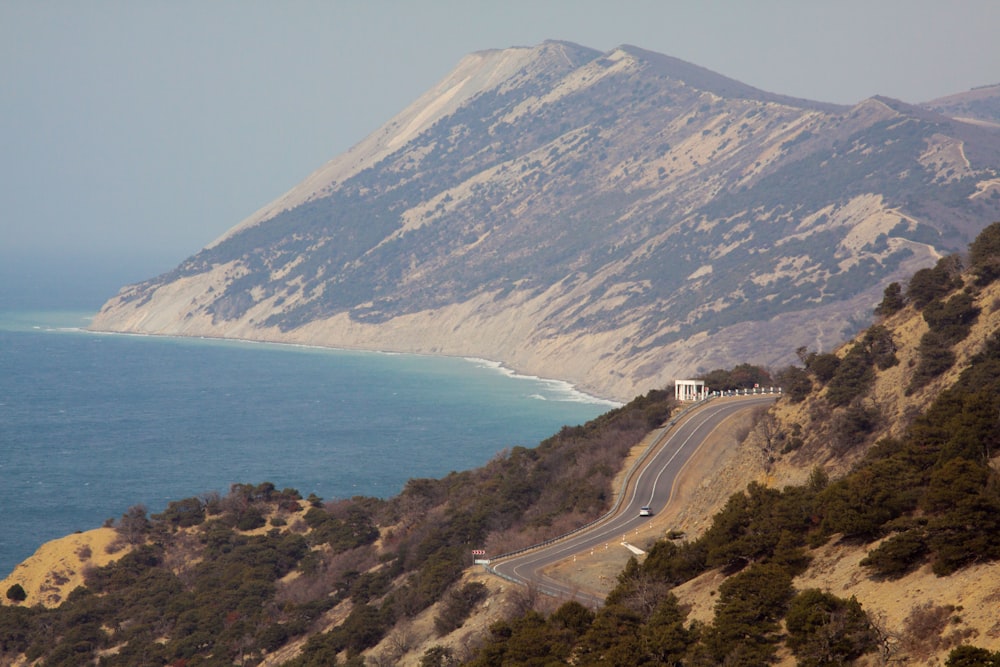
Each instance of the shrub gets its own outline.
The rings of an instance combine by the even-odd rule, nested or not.
[[[897,348],[891,332],[885,327],[878,324],[869,328],[863,337],[862,342],[869,357],[878,368],[884,370],[896,365],[900,362],[895,354]]]
[[[907,291],[907,298],[916,308],[921,309],[932,301],[945,295],[962,284],[960,275],[961,263],[956,255],[951,255],[940,259],[934,268],[926,268],[918,270],[911,278]]]
[[[1000,667],[1000,651],[996,652],[992,652],[985,649],[968,645],[964,645],[956,648],[951,651],[945,663],[945,667]]]
[[[794,597],[790,604],[786,619],[788,635],[787,645],[798,659],[798,664],[808,667],[824,665],[844,665],[875,649],[878,644],[878,636],[855,597],[846,600],[817,589],[806,589]]]
[[[970,267],[977,276],[978,283],[982,285],[988,284],[1000,277],[1000,222],[994,222],[981,231],[969,248],[969,255]]]
[[[938,649],[943,639],[942,634],[953,617],[956,608],[951,605],[938,605],[928,601],[922,604],[914,606],[904,621],[905,634],[903,639],[904,645],[914,657],[926,657],[929,652]]]
[[[448,667],[458,664],[454,657],[452,648],[437,645],[429,648],[423,654],[419,663],[419,667]]]
[[[846,536],[867,539],[878,538],[884,531],[884,524],[916,508],[918,490],[914,472],[903,462],[892,458],[873,462],[832,483],[819,493],[817,499],[818,510],[822,516],[822,527],[828,533],[842,533]]]
[[[135,545],[139,544],[145,541],[148,532],[150,528],[150,523],[147,517],[147,510],[145,505],[139,504],[131,507],[123,515],[115,528],[119,535],[130,544]]]
[[[867,406],[861,401],[856,400],[842,412],[838,413],[832,420],[833,439],[831,445],[834,452],[839,455],[845,454],[864,442],[867,436],[875,430],[880,420],[880,414],[877,408],[873,406]]]
[[[861,566],[870,568],[875,574],[892,578],[898,578],[913,570],[923,559],[927,554],[929,550],[926,544],[923,531],[913,529],[892,536],[883,542],[873,550],[860,562]]]
[[[250,531],[265,525],[266,521],[261,511],[255,507],[250,507],[239,516],[236,523],[236,527],[242,531]]]
[[[825,384],[833,378],[841,362],[839,357],[835,354],[831,353],[823,353],[821,354],[813,354],[808,359],[807,367],[809,371],[813,373],[820,382]]]
[[[446,595],[441,612],[434,618],[434,627],[439,636],[444,636],[461,626],[478,603],[485,598],[488,593],[487,587],[480,582],[470,582],[459,588],[453,589]]]
[[[780,628],[778,620],[784,615],[793,593],[790,575],[781,567],[773,564],[754,564],[742,572],[727,579],[719,587],[719,593],[714,624],[706,632],[704,638],[705,647],[718,664],[766,664],[772,661]]]
[[[27,599],[27,593],[19,583],[15,583],[6,591],[6,598],[16,603],[20,603]]]
[[[757,383],[761,386],[767,386],[773,384],[773,380],[767,370],[758,366],[744,363],[736,366],[730,370],[718,369],[712,371],[698,379],[704,380],[707,387],[711,390],[723,391],[753,388]]]
[[[189,527],[201,524],[205,519],[205,508],[200,499],[192,497],[183,500],[170,502],[164,512],[152,516],[152,518],[178,528]]]
[[[871,358],[863,344],[859,343],[854,345],[838,366],[827,386],[827,398],[832,405],[837,406],[846,405],[856,398],[865,395],[874,381],[875,376]]]
[[[879,316],[883,317],[887,317],[901,310],[905,305],[901,285],[897,282],[892,282],[885,288],[882,302],[875,308],[874,313]]]
[[[980,561],[991,561],[1000,559],[1000,501],[995,490],[991,488],[962,500],[957,506],[942,514],[931,519],[928,523],[928,542],[933,554],[932,571],[939,576],[946,576],[973,562]]]
[[[964,292],[955,295],[945,302],[938,300],[933,301],[924,308],[923,316],[932,331],[937,332],[944,343],[953,345],[965,339],[981,310],[974,303],[972,295]]]
[[[932,330],[925,333],[921,338],[918,348],[920,359],[905,393],[909,395],[923,387],[952,367],[956,360],[956,355],[951,349],[946,338],[938,332]]]
[[[797,403],[802,401],[808,396],[812,389],[812,382],[806,371],[795,366],[789,366],[776,374],[776,380],[783,389],[784,395],[789,397],[792,402]]]

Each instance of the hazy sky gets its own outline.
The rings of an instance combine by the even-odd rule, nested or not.
[[[914,103],[1000,81],[1000,2],[993,0],[668,1],[511,0],[438,2],[340,1],[66,1],[0,0],[0,264],[0,281],[10,281],[11,267],[25,262],[66,260],[134,281],[169,269],[382,124],[441,78],[468,52],[561,39],[606,51],[625,43],[675,56],[768,91],[849,105],[878,93]]]

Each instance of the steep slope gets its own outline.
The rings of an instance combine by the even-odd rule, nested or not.
[[[909,279],[904,298],[885,298],[879,321],[831,355],[805,354],[807,368],[782,372],[787,380],[808,372],[811,389],[787,392],[772,411],[758,414],[756,424],[722,468],[699,470],[702,486],[671,523],[686,535],[661,525],[662,538],[603,587],[610,590],[605,606],[589,617],[568,603],[547,616],[517,615],[492,628],[484,646],[467,665],[489,665],[506,660],[558,664],[947,664],[990,665],[1000,658],[1000,625],[995,608],[1000,592],[1000,432],[997,428],[1000,376],[1000,222],[985,229],[970,251],[971,270],[963,274],[950,259]],[[577,581],[594,560],[585,556],[571,566]]]
[[[150,333],[220,336],[487,357],[531,373],[567,379],[597,394],[623,399],[680,375],[746,360],[768,364],[781,362],[800,344],[829,347],[856,329],[877,300],[880,286],[966,244],[987,222],[1000,217],[1000,132],[951,120],[892,100],[872,99],[847,109],[769,94],[679,60],[627,46],[603,54],[559,41],[538,46],[472,54],[443,81],[371,136],[166,275],[123,289],[96,317],[93,328]]]

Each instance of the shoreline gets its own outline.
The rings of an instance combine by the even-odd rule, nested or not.
[[[78,332],[96,335],[114,335],[159,338],[179,340],[197,340],[227,344],[261,345],[319,351],[370,354],[386,356],[415,357],[427,359],[451,359],[462,360],[480,368],[494,371],[504,376],[517,380],[527,380],[542,383],[563,391],[572,398],[567,401],[599,405],[607,405],[610,409],[621,407],[625,403],[585,392],[568,381],[523,373],[506,366],[503,362],[480,357],[434,353],[404,352],[358,347],[334,346],[305,343],[297,343],[273,340],[201,335],[191,336],[172,334],[143,333],[81,328],[75,328]],[[543,397],[539,397],[543,400],[550,400]]]
[[[181,491],[161,491],[162,483],[151,493],[145,486],[138,492],[127,491],[119,501],[108,503],[95,495],[95,480],[108,478],[105,474],[93,475],[75,468],[55,471],[61,475],[70,475],[75,501],[66,504],[75,505],[79,511],[61,513],[53,523],[62,527],[53,534],[60,537],[78,529],[94,526],[128,506],[140,502],[161,511],[166,502],[215,489],[224,490],[232,482],[272,480],[303,490],[303,496],[314,489],[321,497],[347,498],[360,493],[376,497],[394,497],[411,477],[442,477],[451,471],[472,469],[485,464],[497,453],[513,446],[533,447],[567,424],[582,424],[609,410],[606,403],[574,391],[565,382],[516,374],[495,361],[454,355],[418,354],[345,349],[319,345],[252,340],[211,336],[181,336],[92,330],[88,319],[93,311],[0,311],[0,329],[12,352],[22,349],[72,351],[73,369],[78,365],[113,370],[110,359],[122,356],[146,369],[147,377],[139,377],[143,387],[157,382],[156,378],[147,376],[163,366],[145,364],[142,360],[166,354],[170,359],[222,359],[234,367],[261,368],[248,376],[266,385],[269,378],[280,378],[281,385],[301,395],[292,385],[309,386],[345,385],[338,368],[357,374],[360,382],[366,377],[374,378],[387,391],[386,400],[396,402],[395,414],[412,413],[416,417],[399,429],[390,418],[388,439],[369,426],[368,433],[337,417],[331,417],[339,403],[333,403],[314,419],[315,409],[296,418],[307,424],[305,430],[317,430],[328,420],[325,430],[335,433],[345,430],[356,433],[343,447],[328,433],[301,441],[303,454],[296,457],[305,462],[317,452],[326,455],[337,467],[319,481],[297,460],[290,474],[283,462],[252,465],[239,456],[233,458],[233,470],[193,484],[188,483]],[[455,442],[455,455],[432,470],[421,467],[425,460],[436,460],[426,452],[439,451],[446,439],[437,441],[427,449],[422,434],[435,428],[420,422],[439,414],[437,410],[474,393],[479,386],[496,393],[495,398],[476,403],[476,411],[462,420],[469,424],[486,423],[490,432],[465,437],[477,442]],[[356,454],[346,458],[337,452],[357,447],[367,460],[385,461],[368,452],[382,452],[410,437],[421,449],[408,445],[406,456],[417,457],[417,467],[406,467],[399,475],[383,474],[363,475],[364,491],[358,491],[358,484],[342,484],[343,469],[364,469],[365,463]],[[205,458],[203,451],[229,446],[228,430],[209,433],[183,434],[177,439],[182,457],[169,460],[171,465],[162,467],[166,479],[171,479],[176,461],[188,461],[188,454]],[[28,556],[45,538],[37,532],[26,528],[25,519],[12,519],[7,523],[27,538],[3,550],[5,556]],[[89,438],[90,432],[86,430],[79,446],[63,445],[62,449],[95,452],[88,460],[94,460],[106,454],[105,438]],[[40,463],[37,471],[33,468],[29,491],[41,494],[57,479],[52,471]],[[294,424],[274,421],[275,428],[282,428],[282,434],[262,437],[260,451],[285,448],[287,438],[283,433],[294,431]],[[524,419],[548,425],[523,438],[511,422]],[[52,372],[51,385],[73,384],[60,382],[67,368],[61,363],[39,364]],[[66,410],[38,417],[55,423],[80,417],[80,411]],[[212,387],[220,381],[206,374],[202,391],[222,396],[229,383],[215,391]],[[73,517],[88,507],[87,503],[97,503],[101,508],[89,520],[78,521]],[[352,415],[362,415],[385,406],[375,401],[351,408]],[[128,417],[125,422],[114,421],[113,430],[145,423]],[[33,447],[18,447],[21,453],[41,462],[49,457],[32,454]],[[451,423],[443,422],[450,431],[466,430],[466,424]],[[240,415],[240,406],[227,403],[229,415]],[[161,408],[173,404],[157,403],[150,408],[157,413],[169,413]],[[0,468],[11,470],[18,459],[7,459]],[[211,438],[211,447],[189,445],[207,439]],[[509,382],[506,378],[534,380],[532,384]],[[139,429],[137,438],[145,443],[146,431]],[[46,439],[53,443],[73,440],[59,437]],[[507,412],[508,399],[516,409],[513,414]],[[368,447],[368,440],[380,440],[377,447]],[[119,336],[137,336],[147,340],[130,340]],[[296,399],[296,406],[313,403]],[[442,389],[442,399],[436,399],[438,388]],[[289,443],[298,446],[299,441],[293,438]],[[351,459],[351,465],[336,463]],[[145,476],[135,473],[127,478]],[[57,359],[50,352],[46,358]],[[483,450],[482,457],[473,452]],[[35,429],[24,434],[41,432]],[[410,406],[399,405],[405,400]]]
[[[43,310],[15,311],[0,311],[0,316],[14,316],[21,320],[26,315],[53,315],[61,313],[87,320],[88,324],[80,326],[66,325],[61,326],[47,325],[51,331],[77,332],[95,335],[113,335],[188,340],[198,340],[212,342],[278,346],[298,349],[337,352],[353,352],[391,356],[408,356],[424,358],[437,358],[460,359],[478,367],[493,371],[512,379],[533,381],[548,386],[555,393],[564,393],[567,397],[565,401],[607,406],[610,410],[626,404],[621,401],[587,392],[566,380],[530,374],[508,366],[502,361],[477,356],[383,350],[353,346],[333,346],[308,343],[298,343],[276,340],[204,335],[191,335],[148,333],[94,329],[89,326],[98,312],[66,310]],[[36,330],[47,328],[45,323],[36,323],[32,328]],[[537,394],[538,400],[553,400]]]

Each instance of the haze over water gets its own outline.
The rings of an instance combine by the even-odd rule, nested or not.
[[[562,382],[512,376],[491,363],[453,358],[356,352],[226,341],[83,333],[89,313],[0,311],[0,533],[0,578],[47,540],[101,525],[106,518],[119,517],[130,505],[144,503],[152,513],[163,509],[168,502],[212,491],[226,492],[232,483],[269,481],[328,499],[364,495],[389,497],[399,492],[409,477],[436,477],[482,465],[505,447],[533,446],[565,425],[580,424],[610,409],[611,404],[586,397]]]

